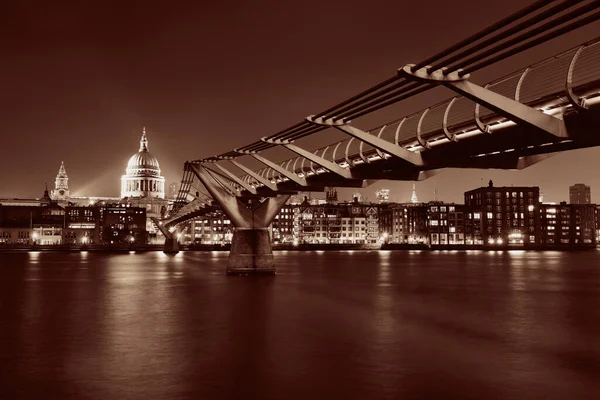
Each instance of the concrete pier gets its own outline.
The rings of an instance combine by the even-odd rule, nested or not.
[[[179,251],[179,245],[178,241],[176,237],[170,236],[172,237],[166,237],[165,242],[164,248],[163,252],[166,254],[177,254]]]
[[[256,275],[275,274],[276,271],[272,252],[272,248],[269,233],[267,228],[236,228],[233,235],[231,248],[226,271],[227,275]]]

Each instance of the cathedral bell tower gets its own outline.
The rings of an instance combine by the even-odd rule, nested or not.
[[[63,161],[61,164],[55,182],[55,188],[52,192],[51,196],[53,200],[59,201],[69,199],[68,178]]]

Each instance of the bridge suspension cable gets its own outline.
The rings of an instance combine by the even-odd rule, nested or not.
[[[600,12],[585,16],[600,6],[600,0],[539,0],[461,41],[413,66],[413,72],[430,64],[429,72],[446,67],[444,75],[458,70],[461,75],[473,72],[575,29],[600,19]],[[356,119],[426,91],[435,85],[418,82],[414,82],[396,74],[346,100],[315,115],[314,116],[335,121]],[[306,121],[302,121],[267,137],[268,141],[294,141],[325,130],[327,126],[314,125]],[[241,155],[238,151],[257,153],[278,145],[261,139],[220,156],[237,157]]]
[[[539,0],[409,68],[413,73],[425,69],[429,74],[438,71],[446,75],[454,73],[463,76],[483,68],[600,19],[600,0]],[[343,124],[422,93],[437,85],[433,82],[416,80],[409,76],[398,73],[367,89],[317,114],[310,120],[304,120],[264,138],[214,157],[198,160],[193,162],[219,161],[257,153],[283,144],[290,149],[294,147],[287,144],[322,131],[338,124]],[[322,158],[329,147],[335,153],[343,142],[339,142],[318,150],[314,154],[321,152]],[[347,161],[350,146],[355,137],[344,141],[344,148],[339,150],[338,155],[345,151]],[[176,202],[186,201],[180,193],[190,189],[189,185],[183,183],[187,180],[185,172],[181,190]],[[292,170],[296,170],[296,159],[276,164],[288,170],[293,160]],[[403,121],[398,120],[391,122],[397,124],[394,143],[398,145],[398,135]],[[361,155],[365,137],[356,141],[360,146],[360,152],[363,162],[369,162]],[[417,131],[421,131],[421,124],[427,111],[420,114]],[[250,185],[258,183],[245,174],[243,178]],[[316,164],[309,160],[312,174],[319,169]],[[464,103],[456,102],[455,110],[464,109]],[[304,162],[306,157],[301,158],[300,169],[305,171]],[[330,121],[326,124],[314,123],[315,120]],[[280,174],[272,174],[271,179],[281,178]],[[445,127],[445,136],[452,138]],[[446,107],[447,114],[451,104]],[[376,143],[369,139],[367,143]]]

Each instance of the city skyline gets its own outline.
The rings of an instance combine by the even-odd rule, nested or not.
[[[320,14],[315,17],[311,2],[287,6],[276,4],[262,4],[233,13],[222,23],[216,23],[224,5],[196,6],[176,15],[150,5],[141,9],[125,4],[118,15],[86,5],[53,7],[41,5],[34,11],[14,3],[6,9],[11,21],[1,26],[7,55],[0,68],[7,80],[2,110],[3,131],[10,133],[3,148],[3,161],[14,168],[1,170],[0,196],[35,197],[45,182],[52,182],[59,162],[64,160],[72,180],[73,195],[118,195],[119,189],[114,178],[123,174],[124,165],[143,125],[147,126],[167,182],[180,181],[183,161],[219,153],[250,138],[259,138],[280,129],[317,110],[329,106],[370,85],[406,63],[416,61],[452,43],[455,37],[465,36],[519,7],[521,2],[515,1],[489,2],[482,11],[475,1],[464,1],[461,10],[443,5],[433,10],[425,4],[410,4],[412,13],[427,15],[427,21],[446,28],[453,17],[469,18],[473,25],[453,25],[451,35],[439,35],[437,31],[424,29],[422,22],[398,11],[399,4],[384,1],[364,10],[362,2],[346,2],[343,8],[318,3]],[[565,153],[520,172],[449,170],[416,185],[424,200],[434,198],[434,190],[451,201],[461,197],[450,192],[458,183],[468,187],[481,180],[523,184],[538,183],[552,202],[567,199],[563,187],[577,180],[600,186],[596,173],[600,151],[596,148]],[[595,23],[476,74],[473,80],[483,82],[557,53],[590,36],[599,26]],[[407,105],[393,106],[360,123],[369,128],[393,115],[414,111],[449,96],[443,91],[434,90],[417,97]],[[337,57],[322,57],[317,64],[314,60],[314,43],[337,42],[339,54],[359,55],[341,63]],[[381,182],[362,190],[366,198],[373,198],[381,185],[410,196],[412,182]],[[332,18],[362,21],[351,30],[330,22]],[[309,15],[313,27],[299,36],[294,33],[304,26]],[[107,36],[102,27],[106,19],[113,23]],[[420,32],[407,41],[405,31]],[[267,34],[275,28],[280,34],[276,39]],[[284,152],[277,158],[284,159],[289,154]],[[219,38],[218,46],[210,38]],[[256,53],[262,57],[247,57]]]
[[[340,201],[350,201],[356,191],[362,195],[362,201],[377,202],[376,192],[381,189],[390,189],[390,202],[405,203],[410,203],[414,183],[417,193],[420,202],[439,201],[453,202],[458,204],[462,203],[462,193],[475,187],[485,187],[488,181],[492,180],[496,186],[539,186],[543,194],[544,202],[557,203],[564,201],[569,202],[569,187],[580,182],[567,177],[557,183],[556,179],[550,177],[547,181],[543,180],[534,183],[524,176],[519,179],[514,179],[515,174],[520,175],[525,175],[532,169],[543,166],[544,162],[523,171],[475,170],[460,170],[465,173],[472,176],[472,180],[462,179],[458,185],[455,181],[450,185],[444,185],[444,174],[457,170],[448,170],[425,181],[415,182],[408,181],[404,182],[380,180],[369,187],[358,190],[350,188],[337,188]],[[86,191],[91,185],[78,186],[71,177],[70,191],[72,197],[96,196],[116,197],[120,189],[119,175],[115,184],[116,189],[112,192],[106,193],[92,190]],[[50,189],[56,177],[56,172],[51,179],[49,178],[39,186],[31,187],[24,194],[12,192],[7,192],[0,197],[9,198],[40,198],[46,184]],[[300,192],[312,197],[325,199],[325,192]],[[592,188],[600,186],[600,178],[583,182]],[[80,175],[65,166],[68,170],[69,177]],[[179,181],[166,182],[166,186]],[[591,202],[594,203],[593,189]],[[588,151],[592,149],[576,150],[577,151]],[[477,174],[482,175],[478,180]],[[554,190],[546,189],[551,186]],[[583,164],[587,163],[582,158]],[[126,161],[123,168],[125,171]],[[509,178],[512,174],[514,178]]]

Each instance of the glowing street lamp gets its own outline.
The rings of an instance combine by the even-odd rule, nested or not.
[[[81,240],[82,244],[87,244],[89,240],[87,236],[83,236]]]

